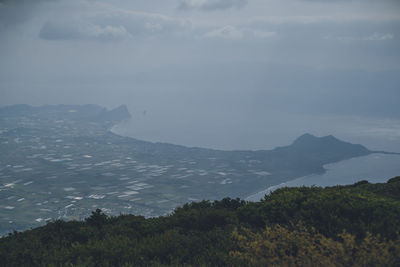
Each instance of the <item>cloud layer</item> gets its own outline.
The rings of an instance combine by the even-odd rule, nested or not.
[[[390,33],[380,33],[374,32],[374,33],[367,36],[328,36],[324,38],[328,39],[342,41],[387,41],[391,40],[395,38],[394,34]]]
[[[114,41],[132,37],[130,33],[126,30],[124,26],[108,26],[102,27],[98,25],[84,23],[78,24],[64,23],[46,22],[40,30],[39,37],[48,40],[79,40],[77,39],[95,40]]]
[[[158,14],[119,9],[109,5],[95,4],[89,4],[84,10],[77,10],[78,16],[67,16],[60,18],[53,18],[44,23],[40,30],[39,37],[48,40],[87,40],[110,41],[115,41],[129,39],[136,39],[154,36],[168,36],[176,34],[182,34],[191,27],[190,21]]]
[[[240,8],[244,7],[247,3],[247,0],[180,0],[180,2],[178,8],[179,9],[183,10],[196,9],[205,11],[220,10],[232,8]]]
[[[229,40],[252,39],[261,39],[270,38],[276,36],[277,33],[273,31],[257,30],[246,28],[240,27],[236,27],[229,25],[218,28],[208,31],[204,34],[204,37],[208,39],[225,39]]]

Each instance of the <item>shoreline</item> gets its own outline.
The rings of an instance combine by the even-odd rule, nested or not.
[[[372,152],[371,154],[334,163],[330,163],[323,166],[326,170],[323,174],[312,174],[300,177],[286,182],[271,186],[265,189],[250,195],[245,198],[246,201],[258,201],[268,194],[277,189],[284,187],[316,186],[323,187],[339,185],[346,185],[354,183],[361,180],[368,180],[369,182],[376,183],[384,182],[391,177],[394,177],[400,175],[400,153],[388,153]]]

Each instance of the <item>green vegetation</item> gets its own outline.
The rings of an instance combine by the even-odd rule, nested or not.
[[[84,221],[52,221],[45,226],[22,232],[15,232],[0,240],[0,266],[162,266],[166,265],[183,266],[329,266],[400,266],[400,177],[390,179],[387,183],[373,184],[364,181],[348,186],[340,186],[324,188],[314,187],[284,188],[275,191],[259,202],[247,202],[237,199],[226,198],[215,202],[204,201],[188,203],[176,209],[171,215],[155,218],[145,218],[141,216],[125,215],[110,217],[97,210]]]

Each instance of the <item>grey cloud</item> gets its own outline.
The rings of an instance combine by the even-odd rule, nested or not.
[[[367,36],[327,36],[324,38],[330,40],[347,41],[386,41],[394,39],[394,34],[390,33],[383,33],[385,34],[375,32],[375,33],[372,34]]]
[[[83,24],[74,24],[46,22],[39,33],[39,37],[43,39],[54,40],[62,40],[85,39],[89,39],[109,41],[118,40],[131,37],[131,36],[123,26],[108,26],[102,27],[98,25],[81,23]]]
[[[77,17],[73,18],[67,18],[49,21],[43,25],[40,31],[39,37],[43,39],[54,40],[76,40],[80,39],[87,40],[91,40],[110,41],[135,38],[140,38],[150,36],[158,36],[167,34],[182,33],[190,28],[190,22],[186,20],[174,18],[157,14],[137,12],[133,11],[119,9],[104,5],[98,6],[95,4],[91,6],[96,10],[88,10],[84,12]]]
[[[18,24],[25,21],[30,18],[37,3],[32,3],[28,1],[23,0],[19,1],[5,0],[0,0],[0,26],[6,26]]]
[[[282,24],[302,24],[307,25],[311,24],[332,23],[344,23],[342,22],[351,23],[366,23],[395,23],[400,21],[400,17],[398,14],[394,15],[388,15],[376,14],[372,15],[360,14],[332,14],[324,15],[315,14],[311,15],[303,15],[281,16],[273,16],[253,17],[247,20],[247,25],[260,25],[273,24],[277,25]]]
[[[26,4],[28,3],[33,4],[41,2],[45,2],[58,1],[56,0],[37,0],[33,1],[25,0],[0,0],[0,4]]]
[[[326,3],[335,2],[350,2],[354,0],[301,0],[299,1],[312,2],[322,2]]]
[[[100,25],[106,24],[109,25],[123,25],[133,36],[148,35],[183,32],[190,29],[191,25],[190,21],[183,19],[175,18],[158,14],[137,12],[124,10],[115,9],[99,14],[94,17],[90,18],[92,21]]]
[[[300,0],[298,1],[311,2],[318,2],[325,3],[330,4],[328,3],[345,2],[343,3],[350,2],[377,2],[374,0]],[[394,3],[398,2],[398,0],[382,0],[379,2],[383,2]]]
[[[0,30],[5,29],[11,26],[11,27],[20,25],[29,21],[37,14],[37,12],[41,10],[42,6],[47,3],[57,2],[61,0],[0,0]]]
[[[239,30],[232,26],[226,26],[221,28],[210,31],[206,33],[205,33],[204,37],[209,38],[213,38],[232,39],[242,39],[244,36],[243,32]]]
[[[178,9],[184,10],[193,9],[197,9],[205,11],[216,10],[221,10],[225,9],[234,8],[232,7],[240,8],[246,5],[247,4],[247,0],[181,0],[179,4]]]
[[[206,32],[203,36],[205,38],[220,39],[224,39],[237,40],[245,38],[248,39],[252,38],[261,39],[270,38],[275,36],[277,32],[273,31],[257,30],[249,28],[236,27],[234,26],[228,25],[223,27],[211,30]]]

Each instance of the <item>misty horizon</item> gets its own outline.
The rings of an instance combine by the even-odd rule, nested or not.
[[[262,1],[203,0],[129,1],[44,0],[32,2],[2,0],[0,5],[0,106],[27,104],[38,106],[49,104],[96,104],[110,108],[126,104],[133,116],[131,122],[117,129],[123,134],[145,140],[222,149],[265,149],[287,144],[305,132],[321,135],[332,135],[379,150],[400,151],[400,110],[398,104],[400,97],[400,38],[400,5],[395,0],[373,1],[308,1],[304,0]]]

